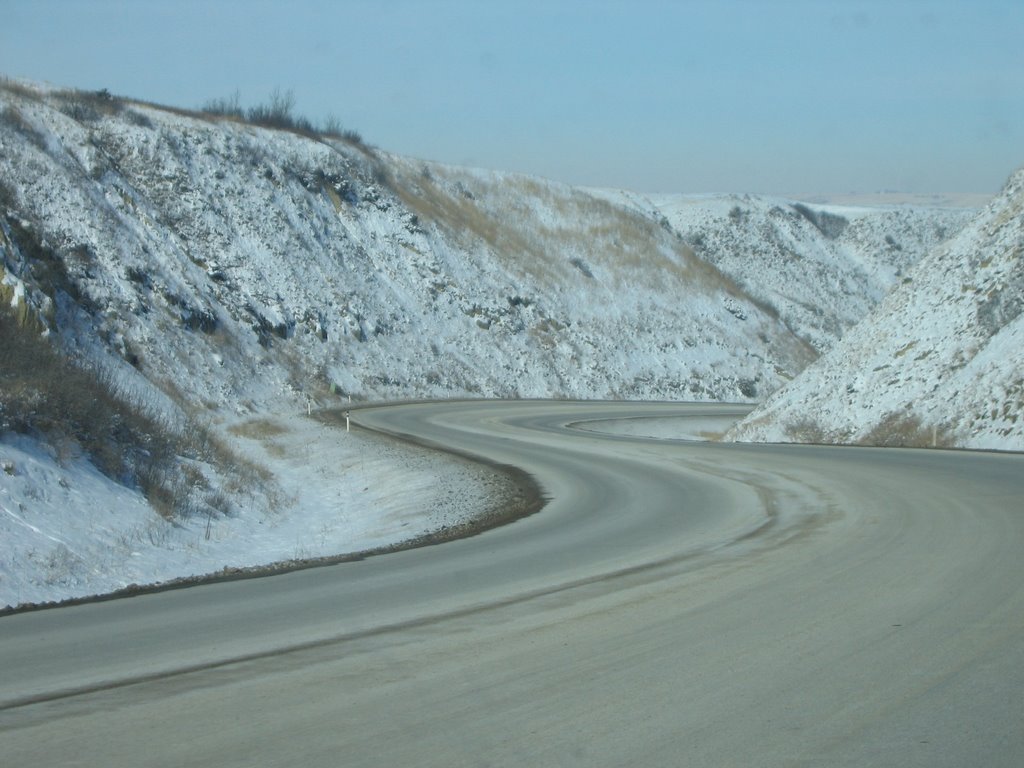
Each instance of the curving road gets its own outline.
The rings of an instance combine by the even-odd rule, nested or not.
[[[13,766],[105,765],[670,766],[1020,766],[1024,756],[1024,456],[957,452],[710,444],[624,436],[622,419],[692,419],[695,433],[739,417],[742,407],[653,404],[481,401],[406,405],[357,411],[354,422],[525,469],[551,499],[542,512],[468,539],[274,577],[223,583],[0,618],[0,765]]]

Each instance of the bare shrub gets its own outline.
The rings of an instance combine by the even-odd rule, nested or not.
[[[138,465],[166,459],[174,453],[161,424],[118,398],[113,391],[110,379],[101,372],[81,367],[59,353],[46,338],[16,321],[6,308],[0,314],[0,430],[47,435],[52,439],[71,439],[85,450],[99,469],[112,478],[122,482],[135,479]]]
[[[321,127],[320,131],[324,136],[342,137],[344,130],[338,118],[334,114],[328,115]]]
[[[271,93],[268,102],[244,109],[241,104],[241,96],[238,90],[229,96],[211,99],[201,106],[201,114],[248,122],[266,127],[289,131],[313,138],[328,136],[338,138],[365,149],[362,137],[355,131],[344,129],[337,117],[331,115],[319,126],[307,117],[294,113],[295,99],[293,91],[276,88]]]
[[[786,424],[784,428],[786,436],[794,442],[810,444],[824,444],[830,442],[824,429],[815,421],[811,419],[804,419]]]
[[[293,92],[289,90],[284,92],[276,88],[271,93],[269,103],[250,107],[246,114],[249,122],[270,127],[288,129],[294,128],[296,121],[293,112],[295,101]]]
[[[859,442],[864,445],[887,447],[929,447],[948,448],[955,446],[955,439],[944,426],[927,427],[923,425],[919,416],[903,411],[896,411],[888,414],[867,434]]]
[[[63,455],[73,455],[77,445],[101,472],[121,484],[138,487],[157,511],[166,518],[184,517],[210,507],[224,511],[229,507],[195,464],[206,463],[225,475],[229,489],[259,492],[272,481],[268,471],[238,456],[204,424],[192,417],[179,429],[149,412],[144,405],[118,389],[112,374],[104,369],[76,364],[38,332],[16,322],[8,308],[0,309],[0,432],[9,431],[39,436],[52,444],[65,446]]]
[[[201,108],[203,112],[210,114],[239,119],[243,119],[245,115],[241,105],[240,93],[237,89],[231,96],[212,99],[204,104]]]
[[[346,129],[341,133],[341,137],[346,141],[357,146],[365,147],[365,143],[360,133],[351,129]]]
[[[105,116],[111,116],[119,114],[122,110],[125,103],[123,99],[113,96],[106,88],[95,91],[69,90],[57,91],[53,97],[61,104],[60,110],[69,117],[79,122],[94,122]]]

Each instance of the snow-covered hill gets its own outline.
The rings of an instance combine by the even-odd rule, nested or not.
[[[369,152],[339,140],[322,140],[221,120],[203,120],[137,105],[113,105],[90,116],[65,96],[34,100],[8,95],[2,134],[3,205],[22,223],[15,237],[23,255],[37,250],[60,268],[54,277],[11,257],[11,273],[56,302],[55,323],[65,341],[89,356],[106,356],[126,376],[145,381],[196,407],[245,412],[287,403],[330,402],[330,391],[360,398],[429,397],[460,395],[750,399],[771,391],[813,359],[814,354],[778,320],[652,220],[569,188],[528,178],[452,170]]]
[[[0,603],[103,591],[125,584],[228,567],[303,553],[347,552],[420,535],[452,522],[450,515],[409,517],[415,499],[385,492],[414,460],[362,439],[309,438],[300,467],[294,455],[312,428],[294,420],[309,409],[372,399],[465,396],[758,400],[791,379],[864,313],[908,264],[959,222],[957,211],[854,211],[837,238],[832,212],[759,197],[686,202],[687,216],[628,195],[600,194],[528,177],[439,166],[375,151],[357,140],[282,130],[89,93],[0,80],[0,336],[18,331],[76,361],[132,408],[182,441],[200,444],[158,462],[158,479],[148,488],[131,469],[154,452],[145,434],[121,469],[99,478],[66,433],[1,438]],[[479,473],[435,466],[448,480],[431,489],[419,484],[425,509],[450,490],[468,499],[483,482]],[[24,390],[19,405],[43,411],[56,401]],[[5,411],[0,396],[0,432],[31,420]],[[270,521],[280,534],[274,549],[253,534]],[[173,497],[175,512],[156,515],[154,496]],[[113,436],[126,433],[120,411],[104,422]],[[109,511],[113,496],[128,517]],[[113,553],[100,564],[91,552]],[[329,463],[345,472],[319,472]],[[166,558],[177,547],[189,555]],[[314,534],[307,520],[323,521]]]
[[[729,275],[754,299],[776,309],[784,322],[821,352],[828,350],[852,326],[867,315],[910,266],[965,225],[975,213],[972,209],[931,205],[822,205],[762,196],[740,195],[641,195],[630,193],[622,196],[638,208],[664,217],[696,254]]]
[[[620,397],[752,400],[771,392],[816,356],[804,338],[821,350],[864,313],[906,265],[957,224],[956,213],[859,211],[841,248],[830,248],[832,234],[807,222],[807,215],[777,201],[749,199],[736,217],[715,199],[668,227],[659,215],[539,179],[440,167],[388,155],[338,140],[304,136],[80,94],[7,88],[0,123],[0,202],[22,225],[22,239],[49,256],[65,289],[24,263],[7,271],[55,299],[61,337],[89,354],[108,356],[123,372],[201,408],[260,409],[279,403],[329,402],[330,391],[365,398],[467,395],[563,397]]]
[[[850,331],[834,349],[749,416],[729,436],[741,440],[852,442],[1024,450],[1024,168],[1012,175],[1003,191],[958,234],[907,271],[901,283],[866,320]]]

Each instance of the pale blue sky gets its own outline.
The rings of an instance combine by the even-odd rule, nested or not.
[[[571,183],[676,192],[838,193],[856,191],[995,192],[1024,158],[1024,3],[1019,0],[773,0],[663,1],[357,0],[270,2],[243,0],[0,0],[0,73],[191,108],[239,90],[244,107],[266,100],[274,88],[294,91],[297,112],[318,122],[331,115],[381,149],[438,161],[531,173]]]

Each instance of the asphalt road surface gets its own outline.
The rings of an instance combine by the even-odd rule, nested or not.
[[[363,766],[1024,766],[1024,456],[940,451],[730,445],[624,436],[621,419],[694,419],[695,433],[738,417],[742,407],[552,402],[474,402],[409,405],[356,411],[354,424],[400,433],[527,470],[550,500],[541,512],[468,539],[268,578],[214,584],[0,618],[0,766]]]

